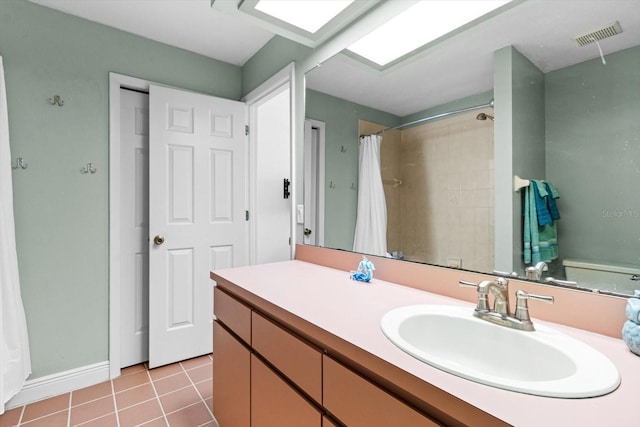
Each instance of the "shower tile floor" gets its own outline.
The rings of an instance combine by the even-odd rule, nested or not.
[[[0,416],[0,427],[24,426],[29,427],[69,427],[73,426],[114,427],[142,426],[149,427],[163,426],[180,427],[219,427],[212,413],[212,359],[210,354],[200,357],[149,370],[145,364],[136,365],[122,370],[122,375],[118,378],[89,387],[9,410]]]

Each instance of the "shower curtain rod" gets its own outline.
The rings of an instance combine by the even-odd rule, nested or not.
[[[378,135],[390,130],[393,130],[402,128],[416,124],[441,118],[466,112],[489,107],[494,108],[494,100],[492,99],[489,103],[473,106],[451,111],[437,114],[399,125],[393,127],[389,127],[377,132],[370,135]]]

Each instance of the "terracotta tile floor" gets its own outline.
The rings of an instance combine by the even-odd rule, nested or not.
[[[68,427],[72,426],[95,427],[163,426],[180,427],[218,427],[212,412],[212,359],[210,355],[200,357],[149,370],[142,364],[123,369],[121,376],[113,380],[6,411],[0,418],[0,427],[24,426],[29,427]]]

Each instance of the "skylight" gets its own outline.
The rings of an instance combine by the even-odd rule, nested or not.
[[[261,0],[255,5],[255,9],[279,19],[311,33],[315,33],[317,31],[348,7],[355,0],[307,0],[303,1],[281,0]]]
[[[349,50],[379,65],[383,66],[408,53],[440,37],[509,2],[510,0],[495,1],[473,0],[430,0],[428,1],[420,1],[373,31],[349,47]]]

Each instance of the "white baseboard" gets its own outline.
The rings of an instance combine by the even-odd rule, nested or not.
[[[5,404],[5,410],[20,406],[50,397],[93,385],[109,380],[109,362],[105,361],[94,364],[26,381],[20,392]]]

